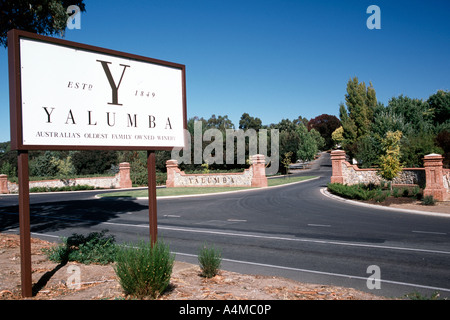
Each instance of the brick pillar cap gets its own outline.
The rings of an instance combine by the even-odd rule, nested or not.
[[[0,177],[5,178],[3,177],[7,177],[7,175],[5,174],[0,174]]]
[[[250,157],[251,163],[255,163],[253,164],[260,163],[265,163],[265,156],[261,154],[256,154],[251,156]]]
[[[178,161],[174,159],[171,159],[166,161],[166,165],[178,165]]]
[[[433,153],[431,154],[425,155],[424,158],[427,159],[443,158],[443,156],[439,154]]]
[[[124,167],[130,167],[130,163],[127,162],[123,162],[119,164],[120,169],[121,168]]]

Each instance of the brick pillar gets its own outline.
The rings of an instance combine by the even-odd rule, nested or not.
[[[119,164],[119,188],[130,188],[132,187],[132,183],[130,173],[130,164],[126,162],[124,162]]]
[[[166,188],[175,187],[175,173],[180,171],[178,168],[178,161],[176,160],[170,159],[172,160],[167,160],[166,163],[167,173]]]
[[[424,190],[424,196],[432,195],[436,200],[441,201],[445,201],[447,196],[447,192],[444,186],[443,177],[443,156],[436,154],[430,154],[425,156],[424,157],[424,162],[426,181],[426,186]]]
[[[7,175],[3,174],[1,174],[0,177],[0,194],[7,194],[9,193],[8,184]]]
[[[265,172],[265,157],[264,155],[256,154],[258,155],[254,155],[250,156],[250,162],[252,167],[253,175],[251,183],[252,188],[253,187],[266,187],[268,186],[267,179]]]
[[[331,183],[337,183],[344,184],[344,178],[342,170],[342,164],[345,160],[346,156],[346,154],[344,150],[333,150],[331,153],[332,168],[332,172]]]

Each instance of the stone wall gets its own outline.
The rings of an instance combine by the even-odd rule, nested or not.
[[[267,178],[265,175],[265,159],[264,155],[254,155],[250,157],[251,165],[249,169],[245,169],[243,173],[231,173],[209,174],[187,174],[179,169],[177,160],[169,160],[166,162],[167,172],[167,176],[166,187],[170,188],[171,187],[267,187]]]
[[[424,157],[424,168],[404,168],[400,174],[393,180],[393,185],[417,185],[424,189],[424,195],[432,195],[436,200],[443,201],[450,200],[450,169],[443,169],[443,156],[436,154],[431,154]],[[370,183],[379,184],[382,180],[377,169],[361,169],[356,166],[351,164],[345,160],[346,158],[345,151],[341,150],[335,150],[331,152],[332,168],[332,173],[331,182],[352,185],[361,183],[366,184]]]
[[[356,165],[352,165],[346,161],[342,163],[343,177],[344,177],[343,184],[347,184],[350,185],[362,183],[367,184],[369,183],[380,184],[383,179],[381,177],[377,172],[377,170],[371,169],[359,169]],[[404,168],[397,177],[393,179],[393,185],[418,185],[424,188],[425,184],[425,168]]]
[[[119,166],[119,173],[111,177],[97,177],[87,178],[65,179],[46,180],[36,181],[30,181],[29,184],[30,189],[36,187],[58,188],[67,186],[86,185],[101,188],[132,188],[132,182],[130,176],[130,167],[129,163],[121,163]],[[19,185],[8,181],[6,175],[0,175],[0,193],[18,193]]]

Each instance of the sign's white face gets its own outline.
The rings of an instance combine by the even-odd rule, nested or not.
[[[21,38],[20,44],[21,86],[22,106],[22,132],[24,145],[57,146],[98,146],[121,147],[184,147],[184,130],[183,71],[177,68],[90,51],[82,50],[45,42]]]

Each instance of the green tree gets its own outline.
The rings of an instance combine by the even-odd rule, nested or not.
[[[360,83],[357,77],[349,80],[347,84],[347,93],[345,97],[349,117],[352,119],[356,127],[356,134],[357,138],[366,134],[372,121],[374,112],[377,105],[376,94],[371,82],[368,88],[364,82]]]
[[[433,133],[419,132],[415,132],[410,134],[402,139],[401,147],[402,155],[401,159],[404,164],[408,167],[423,167],[423,157],[428,154],[433,153],[443,154],[444,152],[440,147],[436,145],[436,137]]]
[[[230,129],[234,129],[235,127],[231,120],[228,117],[228,115],[222,116],[221,115],[217,116],[214,113],[207,121],[206,125],[206,129],[215,128],[221,130]]]
[[[50,161],[51,166],[56,166],[57,170],[56,176],[60,178],[67,178],[75,174],[75,168],[72,163],[71,156],[67,156],[66,158],[59,159],[55,157],[53,157]]]
[[[380,168],[379,172],[380,176],[388,181],[391,181],[401,172],[402,168],[400,160],[401,153],[400,152],[400,140],[402,136],[402,131],[396,131],[394,132],[390,131],[386,133],[386,137],[381,140],[383,153],[379,159]],[[391,184],[391,190],[392,188],[392,182]]]
[[[345,106],[342,102],[339,109],[340,117],[341,124],[343,128],[343,142],[345,142],[345,144],[350,144],[356,141],[357,135],[357,128],[355,122],[351,119]]]
[[[374,117],[373,121],[371,125],[369,134],[374,135],[379,141],[385,136],[388,131],[402,131],[402,135],[407,135],[413,132],[412,124],[405,121],[404,115],[400,113],[396,113],[393,109],[389,108],[384,108],[377,111]]]
[[[325,139],[324,139],[316,129],[311,129],[309,132],[309,133],[313,138],[316,144],[317,150],[318,151],[323,150],[326,145]]]
[[[59,153],[55,151],[45,151],[44,153],[30,160],[29,169],[31,176],[50,177],[55,177],[58,175],[59,169],[58,165],[58,161],[60,157]]]
[[[289,167],[292,161],[292,157],[293,153],[290,151],[285,153],[284,153],[282,161],[281,159],[282,166],[284,169],[284,173],[288,175],[289,175]]]
[[[389,131],[395,132],[396,131],[401,131],[404,136],[408,135],[412,130],[410,124],[405,123],[403,115],[394,113],[392,109],[382,107],[375,112],[375,115],[369,131],[365,136],[361,137],[357,140],[354,157],[358,160],[360,167],[365,168],[377,166],[379,157],[382,153],[382,140]]]
[[[118,155],[116,151],[98,151],[88,150],[86,151],[80,151],[72,153],[72,163],[75,169],[76,174],[83,175],[96,174],[100,174],[104,173],[111,168],[111,165],[117,165],[118,161]]]
[[[405,96],[401,95],[390,99],[386,110],[391,110],[395,114],[403,117],[405,123],[409,123],[410,128],[417,132],[431,132],[433,129],[433,111],[428,103],[420,99],[415,99]]]
[[[239,129],[247,130],[248,129],[253,129],[257,130],[261,129],[262,125],[262,123],[261,119],[250,116],[248,113],[243,113],[240,119],[239,124]]]
[[[450,120],[450,91],[438,90],[435,94],[431,95],[427,101],[429,106],[433,110],[434,116],[433,114],[433,119],[435,124],[440,124]]]
[[[309,121],[307,126],[308,130],[314,129],[318,131],[323,139],[325,143],[323,147],[324,148],[328,149],[332,147],[334,143],[332,139],[332,134],[337,128],[341,126],[339,119],[335,116],[326,114],[322,114],[314,118]]]
[[[279,133],[279,154],[282,155],[287,153],[290,152],[292,153],[292,160],[294,163],[297,159],[297,151],[301,142],[298,133],[294,130],[292,131],[284,130]]]
[[[317,143],[314,137],[307,129],[305,125],[301,123],[298,125],[296,130],[299,136],[300,142],[297,152],[298,159],[305,161],[309,161],[313,160],[318,151]]]
[[[16,177],[17,175],[17,168],[12,165],[11,164],[11,163],[4,161],[6,162],[3,162],[0,168],[0,174],[4,174],[8,176],[9,177]]]
[[[9,1],[2,0],[0,9],[2,16],[0,20],[0,42],[5,48],[7,45],[7,32],[12,29],[22,30],[45,35],[54,35],[56,34],[63,35],[67,25],[68,16],[67,9],[70,5],[77,5],[81,12],[85,12],[85,7],[84,0],[39,0],[25,1],[21,0]]]
[[[272,124],[270,127],[274,129],[278,129],[280,132],[285,131],[295,131],[297,126],[300,122],[299,120],[296,124],[296,120],[292,121],[289,119],[283,119],[277,124]]]
[[[337,129],[333,131],[332,135],[332,139],[335,145],[340,145],[344,140],[343,134],[344,130],[342,126],[341,124],[341,126],[337,128]]]
[[[375,135],[371,133],[364,136],[360,138],[356,144],[356,150],[355,157],[358,162],[358,166],[361,168],[369,168],[377,165],[381,152],[381,141]]]
[[[435,140],[438,146],[443,149],[444,163],[444,167],[449,168],[450,168],[450,130],[443,130],[436,136]]]
[[[17,163],[17,152],[11,150],[10,145],[10,141],[6,142],[0,143],[0,168],[2,168],[2,174],[6,174],[9,176],[17,176],[17,172],[18,168]]]

